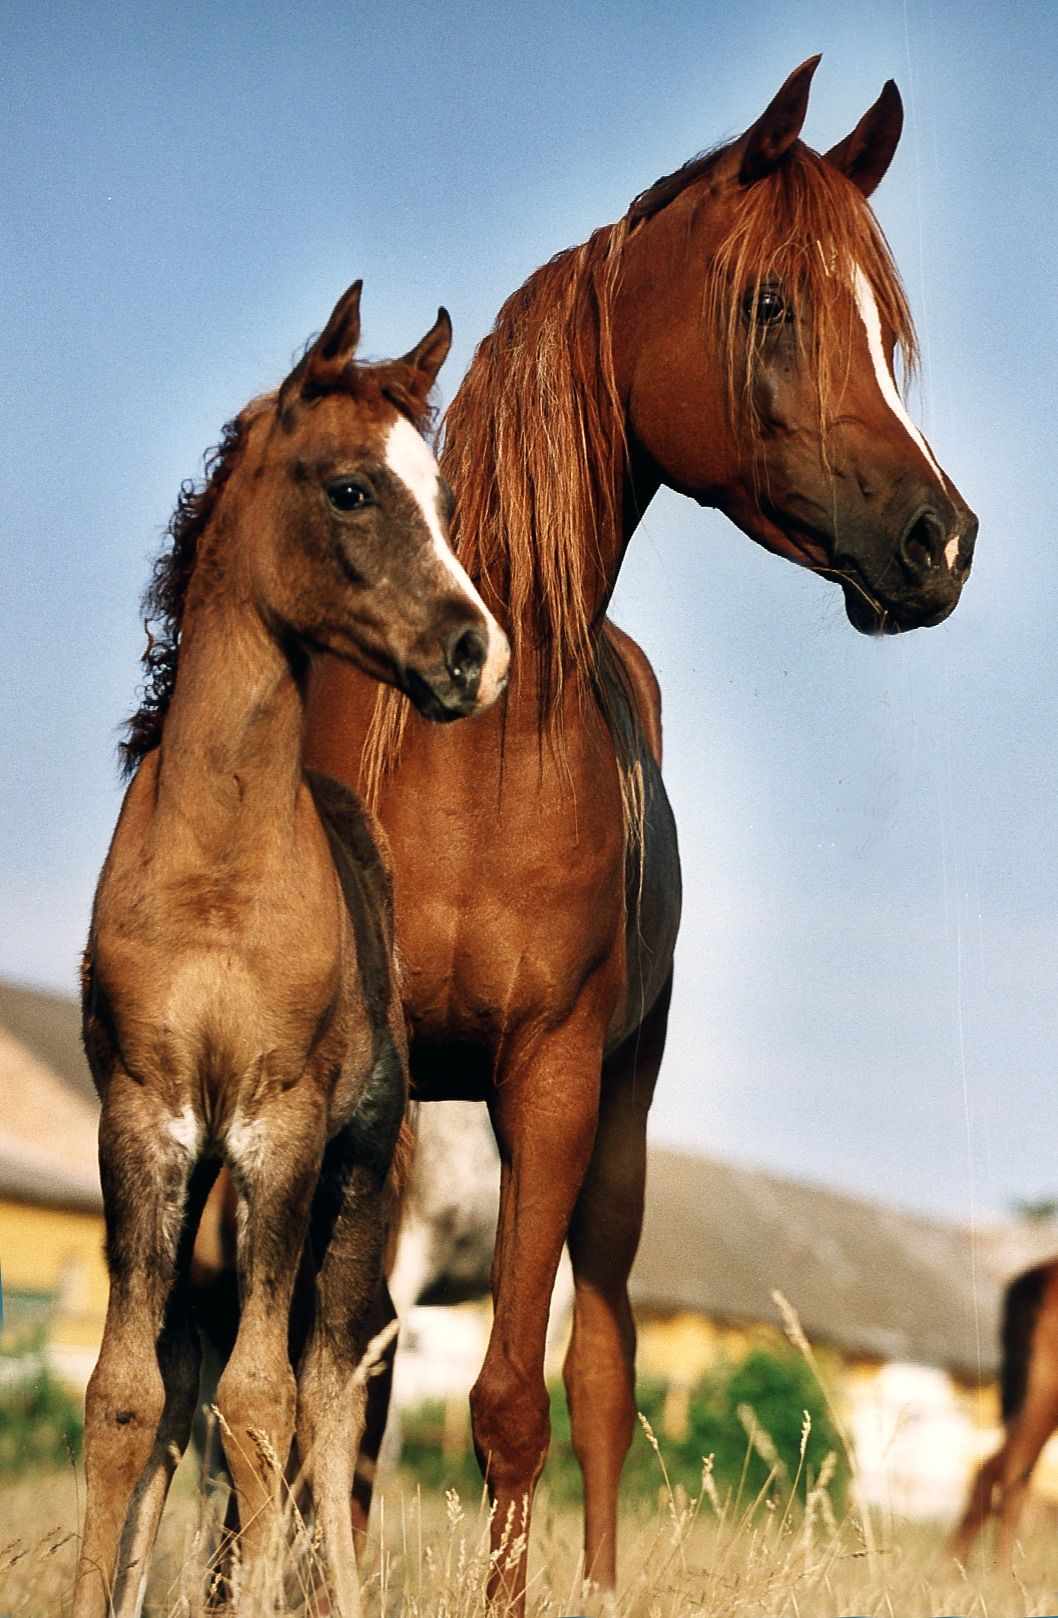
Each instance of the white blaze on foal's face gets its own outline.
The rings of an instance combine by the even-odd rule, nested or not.
[[[383,453],[386,466],[407,487],[419,508],[431,538],[435,557],[457,591],[469,599],[482,615],[488,642],[488,650],[479,683],[479,699],[482,704],[491,701],[501,687],[506,676],[509,654],[507,640],[447,541],[441,524],[440,475],[435,457],[422,437],[405,417],[398,417],[386,434]]]
[[[869,351],[879,388],[884,400],[921,452],[940,483],[941,488],[947,490],[946,479],[922,435],[908,414],[895,383],[883,346],[880,316],[873,290],[862,268],[858,264],[855,268],[854,290],[857,307],[865,328]],[[957,536],[951,539],[945,549],[945,558],[949,567],[953,566],[957,558],[959,542]]]

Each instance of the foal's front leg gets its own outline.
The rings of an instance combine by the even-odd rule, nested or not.
[[[85,1527],[74,1597],[73,1618],[128,1618],[141,1610],[150,1555],[173,1471],[188,1442],[198,1385],[199,1343],[189,1322],[185,1281],[193,1233],[214,1171],[205,1165],[193,1176],[194,1146],[189,1140],[185,1114],[175,1117],[143,1086],[118,1069],[107,1081],[100,1126],[100,1161],[106,1216],[110,1295],[101,1353],[87,1390],[85,1440],[87,1491]]]
[[[283,1559],[279,1551],[285,1470],[294,1434],[296,1388],[289,1347],[291,1299],[306,1234],[309,1209],[320,1166],[325,1134],[325,1108],[318,1088],[306,1083],[272,1095],[249,1116],[237,1112],[227,1133],[225,1147],[238,1197],[237,1261],[240,1297],[240,1321],[234,1348],[216,1389],[222,1441],[238,1504],[239,1535],[235,1581],[238,1604],[255,1614],[269,1610],[268,1601],[281,1602]]]

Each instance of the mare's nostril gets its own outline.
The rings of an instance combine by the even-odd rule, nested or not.
[[[446,667],[454,683],[465,692],[476,686],[487,656],[487,641],[485,635],[477,629],[469,629],[462,632],[446,650]]]
[[[919,515],[911,525],[900,544],[900,556],[908,570],[916,577],[920,577],[940,565],[945,558],[945,546],[947,542],[947,532],[941,521],[932,511],[926,510]]]

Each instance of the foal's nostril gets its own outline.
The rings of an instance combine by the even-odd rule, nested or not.
[[[451,680],[464,692],[468,692],[476,686],[486,659],[488,647],[485,635],[477,629],[467,629],[447,647],[445,661]]]
[[[945,548],[948,538],[946,529],[936,514],[926,509],[914,520],[900,544],[900,556],[906,566],[915,577],[919,577],[940,566],[945,559]]]

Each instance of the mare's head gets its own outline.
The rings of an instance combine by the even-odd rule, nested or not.
[[[451,324],[443,309],[431,331],[401,360],[358,365],[360,282],[341,297],[324,330],[273,397],[264,402],[256,447],[248,444],[245,519],[254,536],[256,593],[263,612],[285,636],[350,660],[372,676],[401,688],[427,717],[448,721],[489,707],[507,683],[508,642],[448,544],[447,525],[453,498],[420,431],[429,419],[428,397],[451,342]]]
[[[897,350],[906,369],[915,364],[915,337],[899,277],[866,199],[888,168],[903,124],[900,97],[891,81],[852,133],[823,157],[799,141],[816,57],[795,71],[760,118],[738,139],[655,184],[629,210],[613,317],[615,376],[625,401],[634,479],[647,498],[659,481],[721,509],[759,544],[841,582],[850,620],[860,631],[895,631],[939,622],[954,608],[969,570],[978,523],[905,411],[893,371]]]

